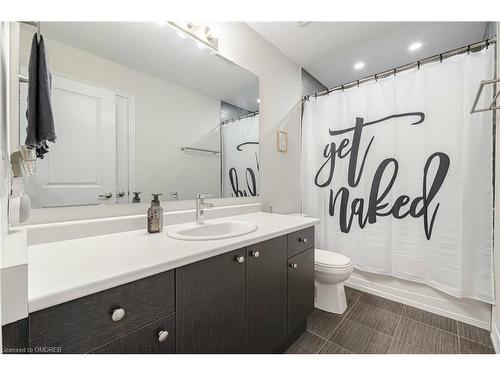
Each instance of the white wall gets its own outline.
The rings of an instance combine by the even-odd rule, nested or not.
[[[493,308],[492,315],[492,340],[495,346],[496,352],[500,354],[500,271],[500,191],[500,173],[498,173],[498,166],[500,166],[500,131],[499,126],[500,114],[500,110],[496,110],[496,115],[497,126],[496,135],[496,158],[495,163],[496,167],[495,180],[495,203],[496,201],[495,217],[494,252],[494,270],[495,282],[496,304]],[[500,77],[500,65],[498,61],[500,57],[500,47],[498,41],[496,46],[497,50],[497,77]],[[496,22],[496,35],[500,36],[500,22]],[[497,105],[500,104],[500,100],[497,100]]]
[[[135,112],[136,116],[135,137],[135,191],[142,191],[143,201],[150,201],[150,193],[164,193],[163,199],[167,199],[169,192],[177,191],[180,199],[192,199],[198,190],[220,197],[220,159],[216,157],[188,154],[180,150],[181,146],[219,149],[219,140],[218,127],[220,111],[220,101],[186,88],[110,61],[84,51],[76,49],[52,40],[46,40],[49,53],[49,62],[53,73],[58,74],[117,90],[121,90],[135,95]],[[20,65],[27,68],[33,31],[21,27],[20,48]]]
[[[273,211],[279,213],[297,212],[299,208],[299,161],[300,139],[300,112],[301,80],[300,67],[292,61],[247,25],[241,22],[235,23],[219,23],[211,25],[219,38],[219,49],[220,53],[258,76],[260,84],[260,196],[264,211],[272,207]],[[288,132],[288,153],[278,152],[276,146],[276,130],[283,130]]]

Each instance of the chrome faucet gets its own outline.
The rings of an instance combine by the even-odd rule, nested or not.
[[[197,193],[196,206],[196,223],[199,224],[203,224],[203,220],[204,210],[206,208],[212,208],[214,204],[205,202],[204,199],[212,196],[211,194],[207,194]]]

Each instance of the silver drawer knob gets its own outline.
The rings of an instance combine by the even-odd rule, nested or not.
[[[123,319],[125,315],[125,310],[121,308],[116,308],[112,313],[112,320],[115,322],[119,321]]]
[[[288,266],[293,269],[297,269],[298,267],[297,263],[292,263]]]
[[[161,342],[165,342],[167,339],[169,335],[168,331],[165,330],[161,330],[158,334],[158,341]]]
[[[251,251],[250,255],[255,258],[258,258],[260,255],[259,251]]]
[[[299,238],[299,242],[301,242],[305,244],[307,244],[308,240],[307,242],[307,238],[303,237],[305,238]]]
[[[237,262],[241,264],[244,263],[245,259],[244,256],[237,256],[235,259]]]

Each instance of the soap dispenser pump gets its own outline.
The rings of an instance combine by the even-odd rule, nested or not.
[[[147,215],[148,219],[148,223],[147,228],[149,233],[158,233],[162,231],[163,225],[163,210],[161,206],[158,198],[160,194],[152,194],[153,198],[151,202],[151,206],[148,210]]]

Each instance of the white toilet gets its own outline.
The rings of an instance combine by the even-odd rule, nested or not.
[[[352,273],[353,267],[349,258],[343,255],[325,250],[315,249],[315,307],[328,312],[340,314],[346,310],[347,304],[344,286],[344,281],[348,279]]]

